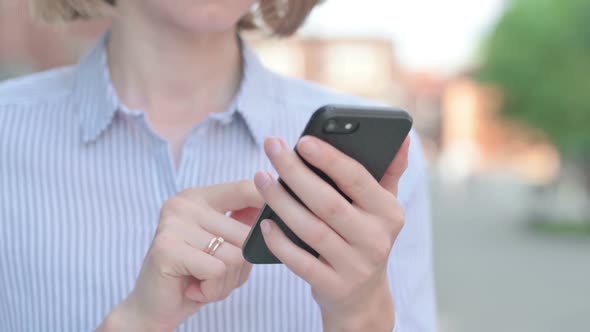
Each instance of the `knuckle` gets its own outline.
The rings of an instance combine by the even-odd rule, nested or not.
[[[322,216],[323,216],[328,219],[334,219],[338,216],[339,212],[339,209],[333,204],[327,204],[326,206],[322,207],[323,211],[321,212]]]
[[[169,235],[163,233],[155,238],[152,244],[151,252],[151,256],[152,256],[156,265],[160,266],[168,264],[172,257],[171,253],[173,249],[176,244],[176,239]]]
[[[247,277],[243,277],[242,279],[241,277],[241,281],[240,279],[237,285],[236,288],[240,288],[245,285],[245,284],[248,280]]]
[[[166,217],[162,219],[161,218],[160,222],[157,227],[157,231],[156,234],[158,235],[167,233],[167,232],[173,228],[173,225],[177,223],[176,218],[170,217]]]
[[[406,171],[408,169],[409,165],[409,156],[403,159],[402,168],[402,173]]]
[[[227,272],[227,267],[225,263],[220,260],[217,260],[216,263],[212,263],[211,267],[212,269],[212,275],[213,275],[215,279],[223,279],[225,276]]]
[[[375,257],[378,262],[381,262],[386,261],[389,257],[391,249],[391,246],[386,243],[382,243],[382,244],[377,245],[373,248],[374,254]]]
[[[388,219],[389,223],[393,226],[393,231],[398,232],[404,227],[406,219],[405,213],[405,209],[399,207],[392,210]]]
[[[398,230],[402,228],[405,223],[406,218],[405,213],[405,209],[398,200],[394,198],[390,204],[388,204],[388,208],[384,214],[384,219],[385,217],[387,225],[391,225],[394,230]]]
[[[254,183],[252,180],[241,180],[236,185],[236,189],[241,197],[245,199],[250,205],[257,205],[257,198],[261,196],[258,192]]]
[[[245,268],[242,272],[242,274],[237,287],[238,288],[244,285],[248,279],[251,272],[251,268]]]
[[[202,206],[206,204],[205,196],[207,191],[207,187],[196,187],[192,188],[188,188],[183,190],[177,194],[176,198],[181,201],[183,206]]]
[[[365,190],[367,186],[366,180],[365,179],[362,175],[365,170],[358,166],[356,166],[352,174],[353,174],[347,186],[347,191],[355,195],[362,195]]]
[[[193,199],[200,196],[203,192],[203,188],[199,187],[194,187],[192,188],[187,188],[180,191],[177,196],[182,197],[188,199]]]
[[[391,248],[392,246],[389,234],[385,233],[381,236],[381,237],[380,241],[375,243],[372,247],[373,257],[375,261],[380,263],[388,259],[390,254]]]
[[[339,288],[341,292],[341,296],[340,297],[344,299],[349,298],[353,295],[355,291],[355,287],[350,283],[348,282],[344,282],[343,284],[342,282]]]
[[[175,196],[171,198],[167,200],[166,200],[162,206],[161,213],[163,215],[172,215],[184,209],[186,205],[186,202],[179,196]]]
[[[242,180],[238,182],[237,181],[236,188],[239,192],[241,194],[244,196],[249,196],[253,194],[256,190],[256,188],[252,180]]]
[[[406,221],[405,211],[404,209],[400,209],[399,212],[398,217],[396,220],[396,230],[398,231],[402,229],[405,225]]]
[[[388,230],[384,230],[378,227],[376,227],[372,234],[371,238],[372,240],[369,249],[371,253],[371,260],[377,263],[380,263],[388,259],[391,250],[392,244],[392,236]]]
[[[186,198],[193,197],[195,192],[197,192],[198,188],[187,188],[178,192],[177,195],[178,197],[182,197]]]
[[[332,220],[334,220],[338,219],[343,215],[347,214],[349,210],[347,209],[349,208],[348,204],[344,204],[342,201],[337,203],[335,202],[327,204],[321,208],[323,209],[322,214],[325,218]]]
[[[245,261],[242,255],[240,250],[236,248],[232,248],[232,249],[229,255],[228,260],[229,265],[234,266],[241,266]]]
[[[202,225],[206,224],[207,221],[211,221],[211,217],[207,212],[206,210],[207,208],[203,206],[195,206],[191,209],[191,213],[190,215],[191,217],[188,223],[188,224],[198,226],[200,229]]]
[[[354,273],[358,282],[364,282],[370,279],[373,275],[374,274],[373,269],[369,264],[357,264]]]
[[[313,230],[308,237],[308,241],[312,244],[326,243],[331,235],[333,231],[325,224],[321,222],[317,221],[315,223],[315,227],[312,227]]]

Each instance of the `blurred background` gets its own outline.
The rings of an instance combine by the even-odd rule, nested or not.
[[[590,1],[586,0],[362,0],[328,0],[317,9],[297,36],[287,39],[268,39],[252,33],[248,37],[268,66],[282,73],[318,82],[336,89],[372,98],[409,110],[413,115],[429,161],[432,194],[435,266],[441,331],[590,331]],[[0,0],[0,80],[75,62],[93,45],[109,23],[97,21],[58,26],[43,25],[30,18],[26,0]]]

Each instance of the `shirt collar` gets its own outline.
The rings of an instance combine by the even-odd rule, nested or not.
[[[113,87],[108,70],[106,44],[108,32],[101,39],[95,48],[88,53],[78,64],[73,93],[80,110],[81,137],[86,144],[98,139],[104,131],[106,131],[114,120],[116,112],[130,112],[119,99]],[[226,112],[232,114],[237,111],[245,123],[252,137],[257,144],[262,145],[265,137],[269,136],[271,129],[271,118],[277,98],[272,98],[276,88],[276,82],[273,82],[275,75],[264,66],[252,48],[240,37],[243,61],[243,79],[231,107],[233,107]]]
[[[278,83],[277,76],[263,65],[253,49],[242,39],[240,39],[242,48],[243,64],[243,78],[238,92],[236,96],[236,107],[238,112],[244,120],[249,130],[257,144],[262,145],[266,136],[270,136],[272,131],[272,116],[277,113],[277,95]]]
[[[80,115],[80,119],[82,134],[82,138],[86,143],[96,140],[105,129],[109,126],[112,121],[119,104],[116,98],[109,91],[110,82],[107,76],[108,71],[103,70],[107,68],[106,59],[106,33],[96,47],[87,55],[82,60],[78,65],[77,70],[74,87],[74,99],[78,104]]]

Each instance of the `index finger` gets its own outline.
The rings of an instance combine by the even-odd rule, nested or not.
[[[408,166],[408,158],[410,143],[410,136],[408,135],[394,159],[388,168],[380,181],[381,186],[392,193],[397,197],[398,195],[398,187],[401,177],[407,168]]]
[[[205,187],[193,188],[183,191],[180,195],[192,200],[200,200],[204,202],[214,209],[222,213],[244,209],[250,207],[261,208],[264,204],[264,200],[257,190],[252,180],[242,180],[244,181],[224,183]]]
[[[378,182],[361,163],[337,149],[330,144],[322,140],[312,136],[306,136],[301,138],[297,146],[297,151],[312,165],[316,167],[326,174],[337,186],[343,192],[358,206],[365,211],[378,211],[382,210],[383,206],[389,204],[391,194],[383,187]]]

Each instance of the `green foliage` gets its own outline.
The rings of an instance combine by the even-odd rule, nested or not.
[[[590,159],[590,0],[513,0],[500,22],[485,44],[484,53],[485,57],[479,76],[481,80],[496,84],[502,88],[505,94],[503,114],[516,120],[526,123],[543,131],[566,153],[577,159]]]
[[[540,222],[532,223],[533,230],[552,235],[570,236],[583,237],[590,238],[590,220],[586,221],[587,222],[579,221],[566,220],[564,221]]]

